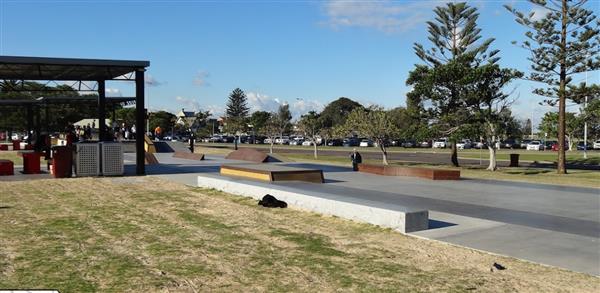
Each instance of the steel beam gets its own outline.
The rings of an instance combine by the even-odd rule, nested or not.
[[[144,75],[145,69],[139,69],[135,72],[136,90],[136,159],[136,175],[145,175],[145,154],[144,139],[146,131],[145,126],[146,115],[145,106],[145,86]]]
[[[99,133],[99,141],[107,141],[107,129],[105,121],[106,116],[105,97],[105,81],[101,79],[98,83],[98,99],[97,103],[98,107],[97,112],[98,110]]]

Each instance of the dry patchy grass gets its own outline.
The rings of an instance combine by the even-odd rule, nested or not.
[[[598,292],[600,285],[599,278],[436,242],[409,237],[387,229],[291,209],[268,209],[257,206],[255,201],[210,190],[193,188],[153,178],[89,178],[0,183],[0,288],[58,288],[61,292],[126,291],[148,292],[247,291],[306,291],[319,292],[344,291],[413,291],[550,292]],[[503,271],[489,272],[492,262],[499,262],[509,268]]]

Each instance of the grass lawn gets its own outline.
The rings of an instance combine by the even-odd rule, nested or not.
[[[390,164],[419,167],[455,169],[461,170],[461,178],[484,179],[537,183],[572,186],[600,188],[600,171],[590,170],[569,170],[569,174],[565,175],[558,175],[554,169],[534,168],[500,168],[494,172],[486,171],[485,167],[465,167],[457,168],[447,165],[434,165],[415,163],[410,163],[390,160]],[[278,154],[293,161],[304,161],[324,163],[330,163],[350,166],[349,159],[345,157],[331,156],[319,156],[319,160],[315,160],[312,154]],[[381,164],[381,160],[364,160],[364,163]]]
[[[22,165],[22,157],[20,157],[17,155],[17,151],[0,151],[0,159],[4,159],[13,161],[14,165]]]
[[[125,178],[98,178],[60,179],[1,183],[0,190],[12,190],[0,196],[0,288],[55,288],[63,292],[124,291],[147,292],[178,292],[223,291],[230,292],[275,291],[286,292],[379,291],[512,292],[518,291],[539,292],[599,292],[600,283],[596,277],[450,245],[406,236],[387,229],[291,209],[268,209],[257,206],[254,200],[232,196],[215,191],[193,188],[149,177]],[[508,270],[490,272],[490,266],[495,262],[502,263]]]

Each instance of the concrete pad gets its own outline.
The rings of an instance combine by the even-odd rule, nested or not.
[[[415,231],[423,230],[428,228],[428,211],[413,209],[397,206],[390,208],[375,205],[366,201],[355,200],[351,201],[344,200],[343,197],[301,193],[297,190],[287,188],[280,186],[274,186],[257,182],[246,182],[227,178],[204,175],[198,177],[198,187],[212,188],[233,194],[250,197],[259,200],[266,194],[270,194],[294,207],[302,209],[325,214],[391,228],[400,232],[405,233]]]

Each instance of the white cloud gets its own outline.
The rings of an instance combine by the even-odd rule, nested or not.
[[[538,21],[542,20],[545,16],[551,12],[552,11],[544,7],[536,5],[534,5],[531,10],[530,13],[534,13],[533,14],[531,18],[532,21]]]
[[[211,75],[206,71],[198,71],[193,81],[194,85],[201,86],[206,86],[211,85],[205,80]]]
[[[293,102],[289,103],[280,99],[275,97],[271,97],[260,93],[248,92],[246,95],[248,99],[248,105],[250,109],[250,112],[261,111],[276,112],[280,105],[289,104],[290,106],[290,111],[294,120],[310,111],[321,111],[324,107],[323,103],[315,100],[306,100],[302,98],[296,98]]]
[[[175,100],[181,107],[175,112],[177,112],[182,108],[186,109],[188,111],[197,111],[201,109],[200,104],[196,99],[190,98],[192,99],[179,96],[178,96],[174,98],[176,99]]]
[[[324,4],[323,8],[326,15],[327,19],[324,23],[334,29],[346,27],[364,27],[376,29],[387,33],[402,32],[407,31],[419,25],[424,25],[426,21],[432,17],[432,8],[439,4],[439,1],[420,1],[408,2],[400,1],[396,2],[388,0],[378,1],[354,1],[332,0]]]
[[[151,75],[147,73],[146,73],[145,77],[145,81],[146,85],[151,86],[157,86],[165,84],[165,82],[161,82],[157,80]]]
[[[119,89],[113,88],[106,88],[105,91],[107,97],[122,97],[122,93]]]

